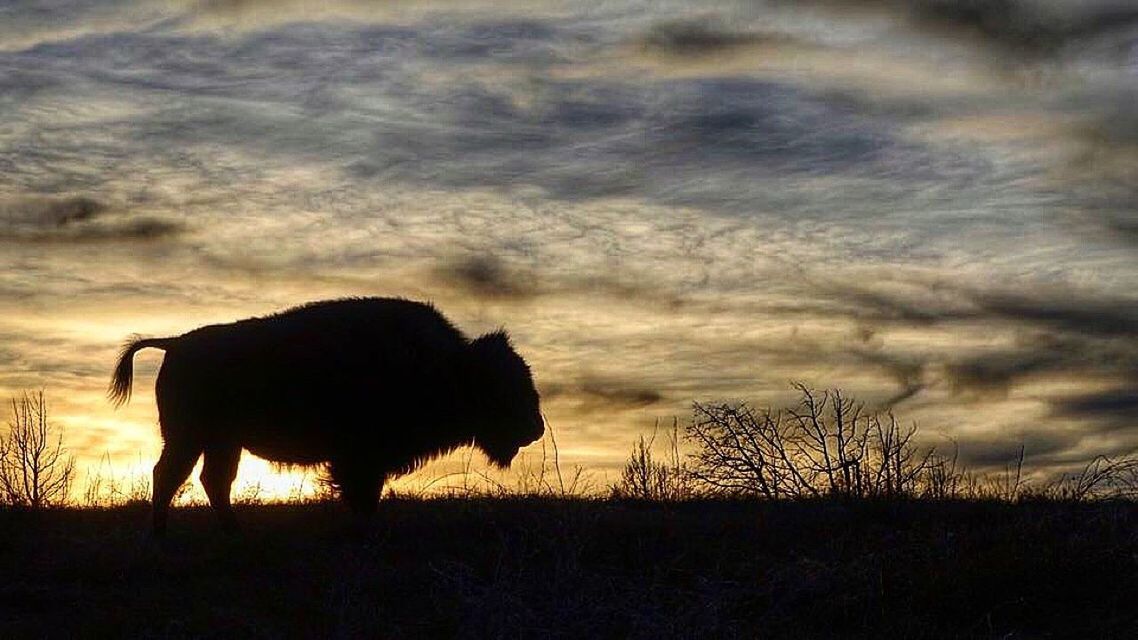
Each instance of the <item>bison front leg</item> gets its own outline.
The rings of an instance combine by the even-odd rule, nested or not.
[[[360,521],[370,519],[377,509],[377,505],[385,474],[381,471],[370,467],[366,464],[357,462],[345,462],[333,461],[330,467],[330,474],[334,483],[338,487],[342,498]]]
[[[189,476],[197,459],[202,451],[198,448],[168,441],[164,445],[161,455],[153,470],[153,485],[152,502],[153,532],[156,537],[163,537],[166,531],[169,505],[176,492]]]
[[[238,530],[238,524],[232,508],[230,498],[231,488],[237,472],[241,451],[240,447],[219,446],[206,449],[200,479],[213,509],[218,517],[223,530],[234,532]]]

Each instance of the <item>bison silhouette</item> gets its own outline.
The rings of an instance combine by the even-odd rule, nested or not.
[[[169,502],[204,453],[201,482],[224,529],[237,528],[229,497],[242,449],[269,460],[290,465],[327,465],[332,480],[353,512],[365,516],[374,512],[384,480],[413,470],[425,461],[473,442],[496,466],[507,467],[520,448],[542,437],[544,423],[530,369],[501,330],[470,341],[430,304],[392,298],[366,298],[315,302],[268,316],[202,327],[176,337],[132,340],[126,344],[116,366],[108,395],[117,406],[129,400],[135,352],[156,347],[167,352],[156,380],[156,397],[164,446],[153,475],[153,529],[158,536],[165,532]]]

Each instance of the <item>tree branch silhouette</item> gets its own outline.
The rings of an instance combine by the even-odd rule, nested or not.
[[[74,459],[62,445],[62,432],[56,432],[48,418],[48,408],[43,390],[34,393],[23,393],[20,397],[11,399],[12,416],[9,421],[8,433],[0,437],[0,497],[6,504],[37,509],[66,504],[75,473]]]

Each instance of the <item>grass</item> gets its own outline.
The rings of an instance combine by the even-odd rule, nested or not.
[[[0,512],[0,637],[276,638],[280,637],[491,638],[561,637],[566,638],[1132,638],[1138,636],[1138,507],[1130,502],[1069,503],[1045,501],[1011,504],[992,501],[796,502],[694,501],[674,504],[580,499],[386,499],[373,528],[361,533],[338,504],[248,505],[237,508],[246,531],[236,538],[218,532],[208,508],[176,509],[170,539],[161,545],[148,538],[146,507]]]

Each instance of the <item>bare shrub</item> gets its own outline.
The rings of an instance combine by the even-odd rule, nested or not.
[[[1138,497],[1138,456],[1131,455],[1115,458],[1098,456],[1074,473],[1064,474],[1044,487],[1041,493],[1046,497],[1059,500],[1076,501],[1084,501],[1094,499],[1133,499]]]
[[[967,494],[970,484],[971,476],[959,466],[959,449],[954,444],[953,455],[947,456],[934,451],[926,458],[920,493],[921,498],[940,500],[956,498]]]
[[[654,452],[659,426],[658,420],[650,437],[639,436],[622,470],[621,478],[611,489],[612,498],[663,501],[677,501],[691,498],[697,494],[692,476],[680,452],[679,446],[680,436],[678,421],[674,420],[667,436],[665,459],[658,459]]]
[[[7,434],[0,436],[0,496],[7,504],[38,509],[66,504],[75,474],[74,459],[62,445],[62,432],[57,432],[49,421],[47,405],[43,390],[35,393],[25,393],[11,400],[12,416],[9,421]]]
[[[1001,472],[988,476],[986,485],[981,491],[981,497],[992,498],[1008,502],[1016,502],[1026,493],[1031,493],[1030,488],[1024,478],[1023,473],[1025,454],[1025,447],[1021,443],[1016,457],[1006,463],[1004,468]]]
[[[846,397],[839,389],[816,392],[803,384],[794,385],[801,395],[797,406],[780,410],[756,410],[744,403],[694,404],[694,416],[684,435],[695,445],[691,474],[716,492],[731,495],[748,495],[774,499],[829,496],[861,498],[921,495],[926,489],[943,494],[959,483],[959,473],[955,467],[955,458],[935,457],[935,449],[916,445],[917,425],[901,426],[891,413],[868,412],[863,404]]]
[[[100,470],[93,471],[88,470],[87,477],[83,490],[80,503],[85,507],[92,508],[103,506],[103,497],[105,493],[105,488],[106,480],[103,476]]]

